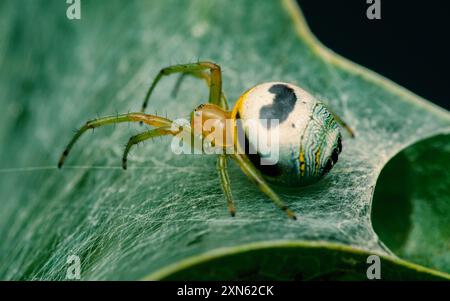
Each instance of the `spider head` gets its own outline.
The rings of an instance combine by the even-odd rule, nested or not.
[[[191,113],[191,127],[193,130],[194,135],[201,136],[205,139],[209,140],[213,145],[227,147],[233,145],[233,135],[234,123],[231,117],[231,113],[213,104],[201,104]]]

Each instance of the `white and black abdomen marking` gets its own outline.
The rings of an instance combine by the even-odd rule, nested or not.
[[[285,121],[294,108],[296,103],[297,99],[296,95],[293,89],[288,86],[284,84],[275,84],[270,87],[268,91],[274,95],[273,100],[271,104],[265,105],[260,108],[259,116],[261,120],[266,120],[277,119],[281,123]],[[270,128],[271,123],[263,123],[266,127]]]
[[[249,156],[250,160],[257,166],[269,181],[288,186],[301,186],[315,182],[330,170],[337,161],[338,156],[342,148],[341,137],[338,126],[330,112],[308,92],[294,85],[281,82],[271,82],[255,86],[242,96],[237,109],[237,118],[240,118],[245,129],[246,141],[252,149],[257,149],[258,154]],[[278,162],[274,165],[260,165],[260,157],[268,157],[273,145],[267,146],[268,138],[274,130],[278,130],[279,144]],[[278,119],[278,126],[271,126],[270,119]],[[262,121],[267,118],[267,122]]]

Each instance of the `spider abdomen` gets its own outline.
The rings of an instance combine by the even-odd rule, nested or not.
[[[314,183],[331,170],[337,160],[342,148],[341,136],[338,125],[333,116],[324,105],[303,89],[291,84],[280,82],[271,82],[258,85],[244,93],[238,101],[233,111],[233,116],[241,122],[242,132],[245,136],[246,152],[251,161],[269,181],[285,186],[295,187]]]

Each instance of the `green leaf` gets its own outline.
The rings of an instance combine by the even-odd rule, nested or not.
[[[322,46],[311,34],[293,1],[240,1],[232,6],[227,0],[203,1],[81,1],[81,20],[66,19],[67,3],[59,1],[4,1],[0,3],[0,104],[3,110],[0,126],[0,198],[0,279],[65,279],[70,254],[81,257],[81,279],[366,279],[367,256],[377,253],[381,258],[381,278],[386,279],[450,279],[450,234],[449,151],[450,114],[376,74],[344,59]],[[127,172],[120,169],[120,156],[128,137],[144,129],[134,124],[99,129],[79,141],[62,171],[55,168],[58,156],[72,135],[72,129],[99,115],[138,110],[149,83],[161,68],[176,63],[192,62],[198,59],[216,61],[223,68],[225,93],[233,103],[248,87],[267,81],[280,80],[300,85],[334,109],[355,130],[356,139],[344,135],[343,150],[339,162],[322,181],[304,188],[278,192],[300,218],[296,221],[289,221],[234,165],[230,165],[230,177],[238,211],[235,219],[229,216],[216,172],[214,156],[175,155],[170,150],[170,139],[156,140],[137,149],[131,155]],[[186,117],[194,107],[207,99],[206,87],[193,79],[187,79],[176,99],[169,95],[176,78],[164,80],[156,89],[150,107],[172,118]],[[372,210],[372,199],[376,186],[376,195]],[[390,188],[394,180],[400,184]]]

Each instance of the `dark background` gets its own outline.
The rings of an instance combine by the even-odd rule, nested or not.
[[[365,0],[297,0],[300,5],[312,31],[322,43],[336,52],[353,61],[377,72],[423,97],[445,108],[450,110],[449,74],[450,70],[450,42],[450,11],[448,1],[441,1],[381,0],[381,20],[369,20],[366,16],[366,11],[369,6]]]

